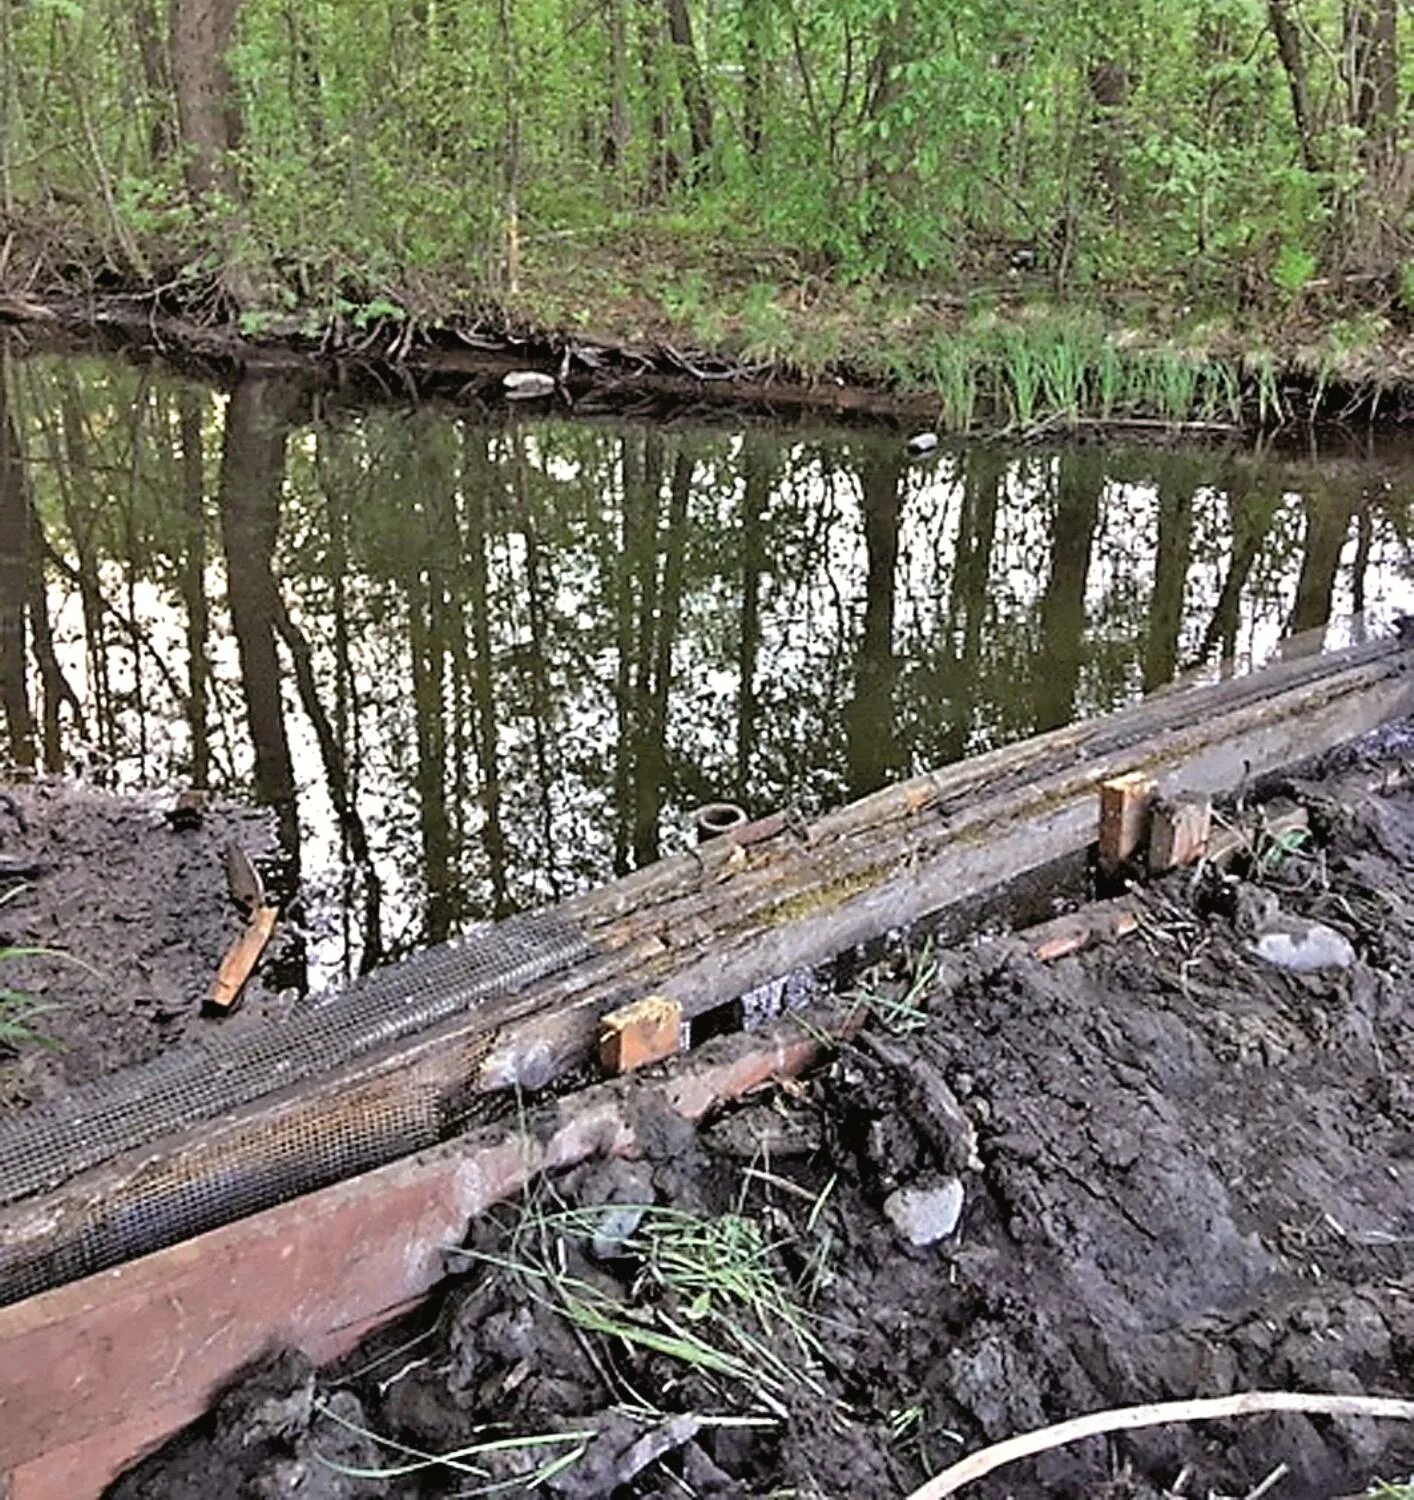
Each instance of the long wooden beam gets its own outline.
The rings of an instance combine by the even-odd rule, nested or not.
[[[1096,836],[1098,783],[1133,771],[1147,773],[1165,796],[1235,791],[1256,777],[1299,762],[1414,709],[1414,648],[1390,641],[1319,658],[1292,658],[1251,676],[1155,697],[1115,714],[1055,731],[910,780],[824,816],[797,839],[787,831],[768,844],[739,848],[709,846],[706,852],[659,863],[569,904],[586,933],[615,956],[592,975],[587,969],[560,976],[507,1010],[478,1073],[486,1089],[552,1078],[587,1055],[597,1014],[626,990],[666,992],[692,1017],[792,970],[814,965],[887,932],[981,897],[1087,848]]]
[[[111,1237],[193,1183],[230,1182],[282,1153],[315,1153],[323,1140],[357,1138],[370,1166],[409,1150],[382,1122],[404,1116],[411,1095],[455,1121],[475,1114],[475,1101],[514,1087],[535,1090],[592,1063],[595,1028],[603,1013],[650,993],[666,993],[691,1018],[792,970],[824,962],[842,950],[982,895],[1083,849],[1094,839],[1097,783],[1128,771],[1145,770],[1166,794],[1221,791],[1329,748],[1393,717],[1414,711],[1414,648],[1391,640],[1324,657],[1291,659],[1249,677],[1158,697],[1104,718],[1063,729],[898,785],[828,815],[797,834],[784,822],[774,837],[750,843],[715,843],[660,863],[566,904],[562,913],[592,940],[592,956],[583,963],[358,1062],[95,1166],[68,1182],[9,1206],[0,1225],[0,1258],[54,1253],[55,1263],[96,1226]]]

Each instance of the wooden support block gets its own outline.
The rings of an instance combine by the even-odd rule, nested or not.
[[[1145,840],[1150,808],[1157,788],[1153,778],[1142,772],[1134,772],[1100,783],[1099,859],[1101,870],[1112,874],[1137,853]]]
[[[1197,863],[1207,855],[1212,831],[1212,798],[1195,794],[1171,799],[1157,799],[1152,810],[1148,859],[1150,873],[1156,875]]]
[[[243,989],[263,954],[275,927],[277,913],[275,908],[261,904],[252,912],[246,928],[223,958],[208,1004],[211,1009],[228,1014],[235,1009]]]
[[[682,1015],[680,1002],[655,994],[607,1014],[600,1022],[598,1047],[601,1064],[607,1073],[618,1075],[664,1059],[680,1051]]]

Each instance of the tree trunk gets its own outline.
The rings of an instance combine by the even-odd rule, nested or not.
[[[447,649],[443,624],[446,612],[444,567],[432,559],[450,559],[456,555],[443,536],[448,485],[427,484],[421,531],[405,577],[417,752],[416,783],[419,828],[426,893],[424,940],[429,943],[444,942],[451,933],[453,918],[453,890],[450,827],[446,795],[447,747],[445,690]],[[426,478],[436,478],[429,463]]]
[[[184,167],[188,190],[193,200],[204,200],[219,192],[234,201],[239,197],[237,180],[228,155],[239,144],[241,131],[239,110],[226,60],[241,0],[173,0],[171,19],[171,63],[181,141],[186,153]]]
[[[1121,197],[1124,189],[1124,170],[1118,147],[1119,116],[1129,101],[1130,83],[1128,71],[1123,64],[1113,59],[1104,59],[1090,68],[1088,81],[1092,107],[1093,136],[1095,143],[1095,175],[1102,188],[1106,209],[1112,209]]]
[[[169,57],[152,0],[136,0],[130,12],[141,62],[148,106],[152,113],[149,135],[149,148],[154,164],[166,162],[176,144],[176,134],[172,117],[173,85]]]
[[[660,855],[660,820],[669,780],[667,733],[674,650],[679,622],[687,534],[688,506],[693,466],[691,460],[680,448],[674,457],[666,529],[662,537],[663,561],[661,583],[654,591],[657,609],[651,612],[645,600],[644,623],[645,646],[651,638],[651,648],[643,653],[647,671],[637,769],[634,854],[640,867],[655,861]],[[651,558],[656,572],[657,546]]]
[[[1342,552],[1354,511],[1355,497],[1350,491],[1337,496],[1318,489],[1304,498],[1306,525],[1301,567],[1293,608],[1284,634],[1289,637],[1326,627],[1331,615],[1334,585]]]
[[[1279,501],[1270,494],[1238,490],[1228,495],[1232,549],[1219,597],[1194,664],[1206,663],[1215,651],[1219,651],[1221,663],[1227,664],[1234,658],[1241,617],[1242,594],[1272,523]]]
[[[470,603],[469,616],[474,666],[475,744],[481,786],[480,799],[484,814],[482,834],[491,888],[491,917],[500,919],[512,909],[508,881],[508,841],[503,822],[498,718],[490,624],[492,603],[488,538],[491,527],[490,501],[494,483],[484,431],[467,426],[465,441],[464,483],[467,495],[466,539],[463,547]]]
[[[1160,484],[1155,576],[1144,659],[1143,678],[1145,692],[1152,692],[1171,681],[1177,668],[1186,584],[1190,564],[1193,515],[1193,489],[1191,483],[1181,480]]]
[[[894,694],[899,664],[893,652],[893,639],[901,504],[900,495],[902,461],[897,452],[871,454],[860,474],[867,560],[867,577],[862,629],[856,667],[854,693],[844,708],[848,797],[855,801],[887,784],[901,768],[904,759],[898,742]]]
[[[752,801],[751,773],[756,740],[759,697],[757,678],[761,631],[761,581],[768,569],[763,519],[769,502],[772,479],[768,448],[759,435],[750,431],[743,437],[742,464],[741,579],[741,606],[738,661],[739,693],[735,783],[736,800],[746,808]]]
[[[652,147],[647,160],[648,179],[646,196],[651,200],[664,198],[679,178],[679,163],[669,143],[660,58],[663,47],[664,19],[657,0],[640,0],[639,29],[640,58],[645,93],[649,101],[649,124]]]
[[[1290,0],[1268,0],[1268,18],[1286,77],[1302,160],[1307,171],[1314,173],[1320,170],[1320,160],[1316,145],[1314,115],[1311,102],[1309,82],[1300,34],[1290,12]]]
[[[946,675],[938,680],[938,695],[948,701],[946,724],[934,756],[929,758],[938,764],[948,764],[965,756],[977,704],[984,641],[991,596],[989,587],[999,505],[1002,501],[1007,462],[990,448],[978,447],[968,453],[963,470],[964,510],[956,548],[946,634],[951,659],[945,667]]]
[[[44,766],[46,772],[53,774],[63,770],[63,754],[60,708],[66,702],[71,708],[77,733],[82,740],[84,733],[82,709],[76,693],[64,675],[56,654],[48,606],[45,537],[39,516],[27,491],[30,533],[30,580],[28,610],[34,645],[34,655],[39,666],[43,695],[42,719]]]
[[[1381,269],[1402,256],[1402,229],[1411,194],[1411,159],[1400,143],[1397,26],[1397,0],[1345,0],[1345,59],[1349,74],[1350,122],[1360,134],[1360,158],[1365,177],[1354,206],[1355,254],[1358,260]]]
[[[291,398],[290,388],[266,376],[245,375],[231,394],[227,408],[219,487],[221,526],[226,559],[231,620],[237,643],[242,688],[255,760],[255,781],[258,798],[276,810],[291,890],[297,880],[298,850],[295,780],[283,713],[280,667],[275,645],[275,624],[280,612],[273,563]]]
[[[499,0],[498,15],[502,53],[501,65],[504,73],[504,227],[505,239],[504,276],[506,293],[513,296],[519,292],[521,255],[520,196],[522,169],[521,124],[519,101],[519,67],[518,50],[509,0]]]
[[[0,356],[0,695],[7,726],[11,756],[18,766],[33,767],[35,757],[34,724],[29,700],[27,670],[26,599],[29,586],[29,552],[30,530],[28,494],[20,447],[8,403],[9,370],[7,352]]]
[[[753,158],[760,157],[764,142],[765,68],[762,43],[766,20],[765,0],[744,0],[742,9],[743,45],[743,134],[747,153]]]
[[[611,171],[621,171],[625,165],[631,134],[628,94],[628,50],[625,0],[609,0],[608,21],[609,30],[610,100],[608,131],[604,144],[604,165]]]
[[[559,849],[555,838],[553,788],[559,779],[552,766],[550,747],[552,728],[546,653],[548,629],[547,599],[556,592],[542,579],[542,562],[536,510],[530,482],[524,430],[517,426],[510,435],[512,476],[519,524],[524,539],[525,559],[525,599],[530,638],[529,664],[532,740],[543,846],[539,864],[554,900],[560,898]]]
[[[1393,130],[1398,105],[1397,0],[1345,0],[1346,54],[1350,70],[1349,85],[1352,123],[1365,133],[1367,149],[1380,145]]]
[[[1040,733],[1069,723],[1073,718],[1085,648],[1086,586],[1100,511],[1100,498],[1104,476],[1093,452],[1064,453],[1059,462],[1049,581],[1040,604],[1038,623],[1039,648],[1036,654],[1034,684],[1035,732]]]
[[[692,176],[700,176],[709,165],[712,143],[713,125],[711,104],[699,58],[695,47],[686,0],[664,0],[669,38],[672,44],[679,83],[687,116],[691,144]]]
[[[185,546],[182,573],[182,589],[187,617],[186,630],[188,656],[188,716],[192,750],[190,774],[195,787],[209,786],[210,750],[207,707],[209,610],[205,590],[206,546],[205,479],[201,424],[201,399],[194,390],[184,389],[179,396],[179,418]]]

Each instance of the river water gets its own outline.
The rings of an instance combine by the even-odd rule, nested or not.
[[[218,392],[156,366],[67,355],[6,359],[0,417],[0,684],[9,762],[121,789],[207,786],[277,808],[283,859],[276,877],[304,934],[297,984],[316,987],[489,917],[544,903],[684,846],[695,805],[730,798],[757,814],[794,804],[808,815],[899,777],[1135,700],[1185,672],[1245,671],[1312,629],[1336,646],[1414,610],[1414,452],[1352,438],[1314,447],[973,446],[910,463],[898,432],[820,427],[581,421],[548,410],[346,405],[282,377],[253,374]]]

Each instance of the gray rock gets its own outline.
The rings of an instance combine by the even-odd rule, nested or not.
[[[507,396],[514,399],[524,399],[547,396],[554,392],[556,383],[551,375],[536,371],[516,371],[507,373],[503,379],[503,386]]]
[[[640,1225],[647,1209],[655,1200],[651,1168],[642,1162],[611,1159],[594,1165],[579,1186],[577,1195],[582,1209],[591,1210],[592,1232],[585,1247],[592,1258],[603,1261],[621,1254],[625,1243]]]
[[[921,456],[929,453],[938,447],[939,438],[937,433],[930,431],[924,431],[915,434],[908,439],[907,446],[907,452],[912,456]]]
[[[1273,925],[1257,937],[1253,949],[1264,961],[1290,972],[1305,973],[1350,969],[1357,956],[1348,940],[1336,930],[1322,923],[1284,915],[1279,926]]]
[[[643,1218],[646,1210],[642,1205],[621,1205],[602,1208],[596,1216],[596,1225],[590,1248],[591,1255],[597,1260],[608,1259],[620,1253],[625,1242],[635,1233]]]
[[[954,1233],[960,1219],[964,1203],[964,1188],[957,1177],[949,1177],[932,1186],[915,1185],[897,1190],[884,1201],[884,1213],[912,1246],[927,1246]]]

